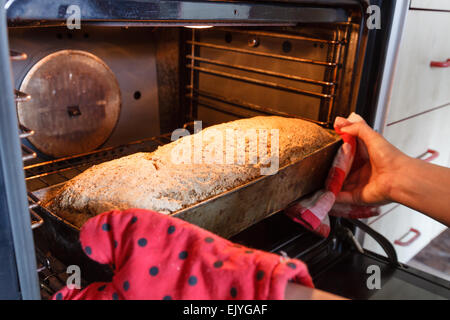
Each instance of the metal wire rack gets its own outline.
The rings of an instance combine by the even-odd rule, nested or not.
[[[78,155],[61,158],[55,160],[41,161],[35,164],[28,165],[24,167],[25,173],[25,179],[27,183],[28,190],[32,191],[47,187],[55,184],[67,181],[90,167],[97,164],[134,153],[139,152],[150,152],[154,150],[159,146],[171,142],[171,134],[165,134],[158,136],[149,138],[114,147],[109,147]]]
[[[203,107],[240,118],[258,115],[274,115],[290,117],[303,118],[324,126],[330,125],[338,81],[342,55],[348,41],[350,24],[335,24],[332,34],[327,37],[315,37],[285,32],[256,29],[214,28],[214,32],[227,36],[241,35],[247,37],[246,48],[239,44],[230,45],[227,41],[222,45],[208,39],[208,35],[203,36],[201,32],[209,32],[199,29],[191,29],[191,39],[185,42],[190,49],[185,55],[189,80],[186,87],[189,110],[188,121],[196,119],[198,105]],[[86,153],[48,161],[37,158],[34,163],[24,166],[28,190],[32,191],[66,181],[77,175],[93,165],[133,153],[141,151],[147,152],[152,151],[158,146],[170,142],[170,134],[149,138],[116,147],[105,148]],[[217,79],[247,83],[257,87],[259,95],[265,96],[264,88],[314,98],[321,109],[316,119],[301,114],[296,114],[277,108],[256,103],[248,99],[218,92],[202,85],[199,74],[208,74]],[[313,50],[322,47],[326,52],[319,58],[302,57],[293,53],[278,53],[273,50],[259,50],[263,43],[263,39],[276,39],[295,47],[297,43],[311,43]],[[269,65],[257,65],[230,62],[227,58],[227,52],[234,56],[239,55],[243,57],[240,61],[248,61],[249,57],[260,57],[294,63],[292,73],[271,69]],[[310,74],[300,75],[297,69],[304,64],[320,68],[321,72],[314,71],[315,77]],[[24,160],[28,160],[36,157],[36,153],[23,144]],[[34,133],[21,125],[21,138],[25,138]],[[204,53],[200,48],[207,48],[214,51],[213,58]],[[27,94],[16,91],[16,96],[25,99],[31,99]],[[25,54],[13,53],[17,59],[26,57]],[[302,87],[297,84],[305,84],[309,88]]]
[[[31,216],[31,226],[33,230],[43,224],[44,220],[39,215],[39,210],[44,210],[40,206],[40,200],[31,195],[31,191],[66,181],[87,169],[93,165],[137,152],[149,152],[171,141],[171,134],[167,134],[159,136],[132,142],[128,144],[115,147],[105,148],[87,153],[55,160],[45,161],[37,158],[38,163],[25,166],[25,171],[27,186],[29,193],[28,199]],[[66,272],[67,267],[50,252],[43,253],[38,247],[36,251],[41,298],[45,300],[49,300],[60,289],[65,286],[68,275]],[[87,284],[85,280],[81,279],[83,288]]]
[[[191,120],[198,117],[199,107],[205,108],[240,118],[258,115],[278,115],[307,119],[323,126],[331,126],[340,74],[352,24],[344,23],[333,26],[333,34],[327,37],[311,36],[273,30],[224,28],[204,29],[192,29],[190,39],[186,41],[186,67],[189,71],[186,91]],[[307,97],[313,99],[305,108],[318,109],[314,111],[297,110],[290,108],[282,109],[283,99],[273,98],[285,96],[290,93],[290,101],[286,103],[294,106]],[[220,87],[229,87],[245,86],[246,90],[233,90],[221,95]],[[267,97],[276,99],[277,108],[264,101]],[[295,47],[308,48],[301,53],[291,49]]]
[[[28,198],[28,205],[30,213],[31,223],[31,228],[34,229],[42,225],[44,221],[36,212],[35,209],[40,205],[31,198]],[[22,160],[24,163],[31,160],[36,158],[37,154],[29,147],[22,143],[21,145],[22,153]],[[25,139],[33,135],[34,131],[26,127],[19,123],[18,125],[19,129],[19,139]],[[31,100],[31,96],[25,93],[18,90],[14,90],[14,94],[15,102],[25,102]],[[27,55],[24,53],[14,51],[10,51],[10,61],[21,61],[27,59]]]
[[[39,281],[40,286],[41,298],[45,300],[50,300],[56,292],[66,285],[69,275],[67,272],[67,266],[57,259],[52,254],[48,252],[44,252],[37,248],[36,253]],[[80,283],[82,287],[85,287],[87,283],[84,279],[80,279]]]

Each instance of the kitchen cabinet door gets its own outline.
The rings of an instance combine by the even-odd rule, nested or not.
[[[409,119],[386,127],[384,133],[385,138],[402,151],[412,157],[421,158],[435,164],[443,166],[450,167],[450,105]],[[381,207],[381,215],[368,219],[366,223],[389,239],[396,249],[401,262],[406,262],[416,254],[434,238],[447,227],[418,212],[397,204],[390,204]],[[365,237],[364,246],[370,250],[382,254],[382,249],[370,237]],[[405,246],[400,245],[414,236],[418,237],[410,244]],[[395,244],[396,239],[401,244]],[[418,231],[420,235],[416,234],[414,230]]]
[[[436,10],[441,10],[446,11],[444,10],[450,11],[450,1],[440,0],[411,0],[410,7],[411,9],[415,9]]]
[[[449,167],[450,149],[450,105],[445,107],[429,112],[395,124],[386,126],[384,133],[384,137],[391,143],[403,152],[412,157],[416,158],[420,157],[424,159],[430,158],[433,154],[426,154],[428,150],[432,151],[436,151],[439,155],[431,161],[432,163]]]
[[[389,213],[376,221],[369,226],[382,234],[393,244],[398,256],[398,260],[403,263],[406,263],[428,244],[433,239],[446,229],[446,226],[418,212],[404,206],[398,206]],[[365,237],[363,247],[378,254],[385,255],[383,250],[371,237]]]
[[[410,10],[408,14],[397,63],[389,108],[387,114],[387,125],[434,108],[450,104],[450,12]]]

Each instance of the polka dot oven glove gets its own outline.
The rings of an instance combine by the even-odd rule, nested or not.
[[[240,246],[182,220],[155,212],[138,209],[131,209],[124,211],[110,211],[92,218],[85,223],[80,233],[80,240],[85,253],[92,259],[102,264],[109,264],[115,272],[111,283],[93,283],[83,289],[69,289],[65,287],[54,295],[53,299],[181,299],[187,300],[198,299],[245,299],[249,300],[276,299],[283,299],[287,282],[292,281],[306,286],[314,287],[305,263],[294,259],[285,259],[277,255]]]

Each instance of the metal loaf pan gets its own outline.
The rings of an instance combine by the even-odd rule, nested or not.
[[[182,219],[199,226],[223,237],[228,238],[234,235],[267,217],[284,209],[292,202],[323,187],[336,153],[341,143],[340,137],[332,131],[336,140],[321,148],[304,158],[292,164],[280,168],[275,175],[262,176],[245,184],[208,199],[195,205],[171,214],[175,217]]]
[[[332,131],[335,140],[296,162],[280,168],[276,175],[262,176],[243,185],[189,207],[173,213],[172,216],[185,220],[226,238],[230,237],[271,215],[284,209],[292,202],[310,193],[322,188],[335,155],[341,143],[340,137]],[[87,261],[78,241],[79,228],[44,207],[40,207],[38,211],[44,220],[44,224],[36,230],[39,237],[44,238],[49,247],[48,249],[67,263],[72,263],[78,259]],[[59,184],[32,192],[29,195],[36,201],[44,199],[47,193],[53,193],[64,184]]]

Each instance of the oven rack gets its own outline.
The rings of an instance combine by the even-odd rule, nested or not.
[[[67,272],[67,266],[48,252],[44,252],[36,247],[37,270],[39,279],[41,298],[45,300],[51,300],[54,294],[58,291],[63,287],[67,285],[67,280],[69,276]],[[87,283],[82,277],[80,280],[81,283],[81,287],[85,287]]]
[[[225,97],[220,95],[197,89],[192,89],[190,85],[185,88],[189,90],[191,89],[195,93],[195,97],[190,94],[186,94],[186,98],[190,99],[198,104],[220,112],[241,118],[247,118],[255,116],[252,112],[257,112],[266,115],[271,115],[301,119],[309,121],[325,127],[328,126],[328,122],[319,121],[296,115],[261,106],[238,99]],[[221,105],[220,106],[212,102],[206,103],[199,98],[204,97],[210,100],[213,100],[231,106],[235,106],[241,108],[238,110],[234,110],[228,107]]]
[[[32,230],[36,229],[44,223],[44,221],[35,210],[40,204],[28,196],[28,208],[30,213],[31,227]],[[22,156],[22,160],[24,163],[31,160],[36,158],[37,154],[32,149],[25,145],[26,144],[21,143]],[[24,126],[20,123],[18,123],[19,133],[19,139],[25,139],[31,136],[36,132]],[[15,89],[14,92],[14,98],[15,102],[25,102],[31,100],[31,96],[28,94]],[[11,50],[9,52],[11,61],[22,61],[27,59],[27,54]]]
[[[31,229],[33,230],[41,226],[44,222],[43,218],[35,211],[40,205],[39,201],[35,201],[32,197],[28,196],[28,206],[31,216]]]
[[[332,38],[328,39],[270,30],[252,29],[237,29],[222,27],[214,27],[215,38],[203,40],[202,35],[207,33],[209,29],[192,29],[190,39],[186,40],[185,66],[187,70],[186,98],[189,109],[190,120],[198,117],[198,106],[240,118],[264,114],[304,118],[326,127],[331,127],[337,96],[337,89],[340,78],[340,71],[343,67],[346,52],[350,39],[352,24],[348,22],[334,25]],[[209,86],[209,90],[205,90],[199,79],[201,73],[225,83],[235,81],[258,87],[262,95],[269,94],[274,91],[263,91],[264,88],[307,97],[319,100],[315,104],[319,108],[317,118],[305,117],[300,113],[278,111],[268,106],[253,102],[247,97],[225,97],[219,94]],[[326,59],[313,59],[290,54],[290,49],[281,54],[277,52],[267,52],[267,50],[259,50],[261,39],[276,39],[282,41],[288,48],[293,47],[292,43],[311,43],[313,47],[327,50]],[[260,65],[252,60],[260,57],[295,64],[290,72],[281,72],[272,69],[265,64]],[[311,65],[322,69],[318,74],[324,73],[322,78],[295,74],[305,65]],[[242,44],[231,44],[233,34],[248,36],[248,45],[245,49]],[[225,44],[218,43],[217,32],[225,33]],[[204,49],[211,50],[218,53],[218,57],[202,54]],[[230,54],[239,56],[238,63],[230,62]],[[246,64],[242,63],[241,57],[246,57]]]
[[[32,100],[30,95],[20,91],[16,89],[14,90],[15,102],[24,102]]]
[[[33,191],[67,181],[90,167],[94,165],[138,152],[149,152],[154,151],[157,147],[171,142],[171,133],[135,141],[126,144],[114,147],[108,147],[85,153],[47,161],[38,159],[38,163],[28,165],[24,167],[27,186],[28,191]]]
[[[10,56],[10,60],[13,61],[22,61],[27,59],[27,55],[25,53],[19,52],[12,50],[9,51]]]
[[[54,160],[43,161],[38,158],[39,163],[28,165],[24,167],[27,185],[29,206],[32,219],[31,226],[33,230],[44,223],[43,219],[36,213],[43,209],[40,204],[40,199],[30,196],[30,192],[58,183],[66,181],[87,169],[93,165],[137,152],[150,152],[156,149],[157,147],[171,142],[171,134],[167,133],[162,135],[136,141],[120,146],[104,148],[86,153]],[[56,292],[66,285],[66,281],[68,277],[66,270],[66,266],[49,252],[44,253],[36,247],[36,252],[41,298],[47,300],[51,299]],[[185,123],[184,128],[190,129],[191,123]],[[84,279],[80,279],[83,287],[87,284]]]
[[[42,209],[40,203],[40,199],[30,196],[30,191],[32,191],[58,183],[66,181],[87,169],[93,165],[137,152],[144,151],[152,151],[159,146],[170,142],[171,133],[132,142],[128,144],[115,147],[105,148],[82,154],[55,160],[44,161],[39,163],[28,165],[24,167],[28,192],[28,196],[29,208],[31,216],[31,228],[34,229],[42,225],[44,221],[37,212]],[[36,249],[39,282],[41,295],[42,299],[49,300],[60,289],[65,286],[68,275],[66,272],[66,266],[49,253],[45,254],[37,248]],[[42,161],[40,158],[35,160]]]

